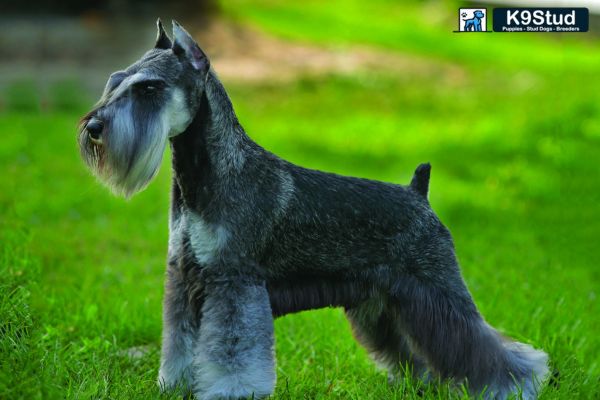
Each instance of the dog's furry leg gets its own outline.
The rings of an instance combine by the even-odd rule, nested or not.
[[[346,315],[350,322],[355,337],[367,350],[374,361],[381,367],[387,369],[389,383],[394,383],[408,368],[413,377],[420,378],[426,377],[427,367],[421,358],[411,352],[406,339],[400,330],[398,316],[388,310],[387,299],[376,298],[365,302],[356,307],[346,309]]]
[[[163,326],[161,360],[159,375],[159,384],[162,390],[174,389],[180,382],[188,390],[191,382],[190,367],[192,360],[192,349],[196,334],[196,322],[190,306],[186,283],[181,275],[181,271],[174,265],[169,265],[165,287],[165,295],[163,305]]]
[[[536,399],[542,383],[548,378],[548,357],[544,352],[503,337],[482,319],[461,277],[449,233],[441,225],[439,230],[426,240],[418,251],[419,257],[413,260],[416,265],[412,273],[404,276],[392,289],[392,295],[396,298],[402,325],[415,351],[423,356],[432,370],[442,378],[450,378],[467,384],[471,393],[476,396],[485,391],[485,398],[504,399],[521,391],[523,399]]]
[[[214,399],[261,398],[273,392],[276,378],[275,369],[273,321],[268,292],[264,283],[252,283],[232,280],[206,283],[206,296],[202,311],[202,317],[198,340],[194,350],[194,392],[197,398],[204,400]]]

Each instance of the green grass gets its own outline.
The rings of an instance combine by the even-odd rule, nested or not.
[[[407,182],[418,162],[432,161],[431,203],[453,234],[466,281],[487,321],[507,334],[546,350],[561,375],[560,387],[545,389],[543,399],[587,399],[600,397],[600,308],[597,300],[600,278],[597,239],[600,228],[600,87],[597,42],[587,37],[550,38],[543,36],[489,34],[484,37],[450,36],[454,10],[443,6],[370,2],[367,14],[352,3],[336,2],[337,9],[322,8],[311,2],[301,7],[284,3],[234,1],[224,11],[285,38],[335,46],[359,43],[392,51],[417,53],[432,65],[430,72],[408,76],[402,71],[374,74],[366,71],[349,76],[304,77],[288,84],[227,85],[241,120],[250,135],[263,146],[296,163],[335,172],[397,182]],[[114,197],[96,183],[79,160],[74,131],[79,115],[91,105],[94,99],[64,95],[76,92],[72,83],[51,88],[50,105],[41,112],[31,87],[21,81],[3,93],[5,107],[0,122],[0,398],[161,398],[155,385],[159,356],[162,288],[166,250],[170,174],[166,158],[161,172],[148,189],[127,202]],[[374,368],[363,349],[354,342],[341,310],[328,309],[284,317],[276,321],[278,371],[277,399],[318,398],[361,399],[448,398],[447,386],[427,386],[423,398],[417,395],[421,383],[408,381],[391,389],[384,374]],[[425,7],[439,13],[439,23],[429,25],[418,20]],[[149,353],[134,360],[123,353],[133,346],[147,346]],[[447,64],[462,71],[456,79],[443,75]],[[484,60],[477,56],[479,47],[487,50]],[[407,29],[408,22],[424,29]],[[566,53],[575,62],[563,63]]]

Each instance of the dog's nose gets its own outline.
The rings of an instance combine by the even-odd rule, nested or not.
[[[86,126],[86,129],[90,138],[93,142],[101,142],[101,136],[103,129],[104,125],[102,121],[94,117],[89,120],[89,121]]]

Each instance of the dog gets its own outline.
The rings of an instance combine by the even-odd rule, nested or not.
[[[462,20],[465,22],[464,27],[464,31],[482,31],[482,23],[481,19],[485,17],[485,15],[481,10],[477,10],[473,12],[473,17],[474,18]],[[462,15],[466,17],[466,13]]]
[[[470,393],[500,400],[518,392],[526,399],[535,399],[548,375],[548,357],[544,352],[501,336],[481,317],[462,278],[449,231],[434,213],[428,201],[430,164],[419,165],[409,186],[336,175],[300,167],[275,156],[251,140],[239,123],[226,90],[211,67],[208,57],[183,27],[173,21],[173,41],[168,37],[159,19],[156,45],[128,68],[111,74],[100,101],[81,120],[78,137],[82,158],[94,174],[115,193],[128,197],[143,189],[157,173],[166,145],[171,147],[173,176],[169,224],[168,262],[165,287],[161,360],[158,381],[164,391],[182,385],[199,399],[261,398],[272,394],[276,383],[273,318],[290,313],[325,307],[343,307],[356,337],[379,365],[387,369],[391,381],[408,373],[423,379],[448,379],[467,386]]]

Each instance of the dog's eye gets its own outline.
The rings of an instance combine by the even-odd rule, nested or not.
[[[152,95],[156,93],[165,86],[164,82],[159,80],[147,80],[149,81],[144,81],[136,83],[135,86],[135,90],[144,95]]]

